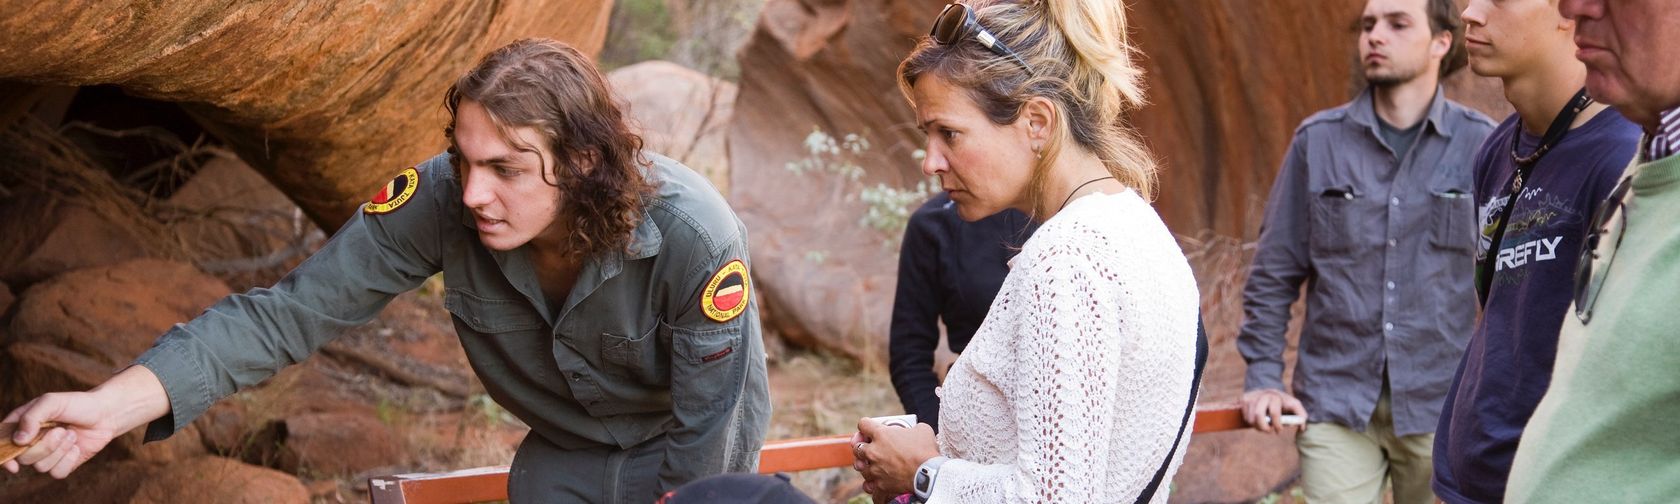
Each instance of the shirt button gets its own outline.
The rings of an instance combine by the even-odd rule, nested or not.
[[[1388,241],[1387,239],[1387,246],[1391,248],[1396,247],[1397,245],[1397,240],[1393,239],[1389,239]]]
[[[583,377],[581,373],[572,373],[570,376],[573,381],[580,381],[584,378]]]
[[[1386,288],[1389,290],[1394,290],[1396,286],[1396,285],[1393,281],[1390,281],[1386,282]]]
[[[1400,200],[1396,197],[1391,197],[1391,198],[1390,202],[1391,206],[1398,206],[1400,202]]]
[[[1385,332],[1391,332],[1394,326],[1393,323],[1385,323],[1383,327]]]

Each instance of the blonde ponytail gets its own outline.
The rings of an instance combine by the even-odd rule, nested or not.
[[[1080,64],[1073,65],[1071,79],[1073,83],[1085,85],[1086,96],[1096,99],[1105,116],[1115,116],[1144,104],[1144,93],[1142,87],[1142,71],[1133,61],[1134,48],[1130,45],[1125,16],[1125,3],[1118,0],[1043,0],[1048,16],[1057,26]]]

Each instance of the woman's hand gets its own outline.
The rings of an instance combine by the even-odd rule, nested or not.
[[[107,446],[114,438],[169,412],[167,395],[155,375],[142,366],[131,366],[89,392],[65,392],[45,394],[11,411],[0,423],[18,423],[12,442],[22,445],[36,439],[44,422],[52,421],[61,425],[47,430],[37,443],[15,459],[2,464],[7,471],[15,474],[24,466],[31,466],[38,471],[62,479]]]
[[[864,491],[878,498],[897,496],[911,491],[915,473],[922,463],[939,455],[935,434],[931,427],[924,423],[911,428],[887,426],[870,418],[863,418],[858,423],[859,432],[853,439],[854,466],[864,478]]]

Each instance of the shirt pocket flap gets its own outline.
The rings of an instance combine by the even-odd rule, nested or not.
[[[445,294],[444,307],[458,319],[474,330],[481,333],[502,333],[507,332],[537,330],[543,327],[542,319],[529,304],[523,300],[505,300],[485,298],[461,289],[447,288]]]

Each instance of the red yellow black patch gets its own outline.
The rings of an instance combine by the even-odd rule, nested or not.
[[[410,201],[416,192],[419,184],[419,175],[415,168],[411,167],[404,170],[395,178],[383,187],[364,207],[364,212],[368,214],[384,214],[394,211]]]
[[[717,271],[707,283],[701,297],[701,307],[707,318],[717,322],[726,322],[737,317],[745,311],[749,304],[751,291],[750,273],[744,263],[739,260],[732,260]]]

